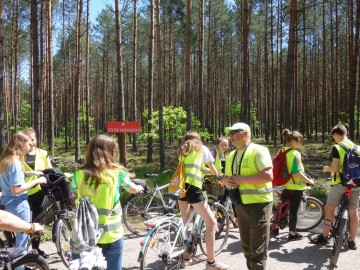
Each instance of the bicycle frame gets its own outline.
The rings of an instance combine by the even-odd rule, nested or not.
[[[148,242],[152,234],[161,226],[170,223],[172,223],[178,228],[176,236],[173,242],[174,244],[170,248],[169,254],[169,258],[173,258],[178,256],[184,253],[187,249],[188,244],[192,241],[196,229],[196,236],[199,237],[201,232],[200,233],[201,224],[203,221],[198,213],[193,209],[187,222],[184,225],[181,216],[178,222],[174,222],[175,215],[172,214],[159,217],[146,221],[146,225],[151,228],[146,235],[144,239],[141,243],[141,247],[139,256],[138,261],[139,263],[143,258],[144,252]],[[183,240],[183,246],[181,250],[174,252],[175,244],[178,240],[180,236]],[[187,230],[192,220],[194,220],[194,225],[193,225],[188,238],[186,235]]]
[[[346,187],[345,192],[343,196],[342,200],[339,205],[341,205],[340,206],[336,215],[334,223],[333,223],[331,232],[330,237],[331,238],[335,236],[337,232],[337,228],[341,218],[348,220],[349,220],[348,204],[349,198],[351,194],[352,190],[350,189],[352,188]]]

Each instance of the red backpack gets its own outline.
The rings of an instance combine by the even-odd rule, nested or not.
[[[289,173],[288,171],[286,159],[286,155],[290,150],[291,152],[292,148],[290,148],[285,151],[284,148],[281,148],[276,156],[274,157],[273,162],[273,180],[272,182],[273,186],[282,186],[286,184],[291,178],[294,184],[295,182],[292,173]]]

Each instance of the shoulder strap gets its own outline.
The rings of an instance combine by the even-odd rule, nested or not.
[[[282,150],[283,150],[285,154],[285,155],[292,150],[294,150],[292,148],[288,148],[288,149],[284,151],[284,149],[283,147]]]

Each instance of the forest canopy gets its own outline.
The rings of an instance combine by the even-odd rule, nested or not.
[[[116,0],[101,11],[94,20],[90,13],[90,3],[97,0],[30,0],[26,1],[0,0],[0,150],[2,151],[12,132],[32,126],[38,131],[40,143],[53,152],[55,138],[62,137],[66,149],[75,144],[75,159],[80,158],[79,141],[88,142],[92,135],[106,132],[107,121],[141,121],[142,136],[132,136],[134,142],[144,140],[152,147],[153,140],[160,141],[160,149],[165,140],[173,140],[164,130],[168,124],[163,121],[168,108],[180,108],[184,130],[196,129],[207,134],[205,139],[213,139],[223,134],[224,127],[238,121],[249,123],[253,130],[252,134],[274,144],[280,143],[282,128],[298,129],[309,139],[324,141],[332,127],[338,122],[348,125],[350,138],[359,140],[359,71],[360,67],[359,50],[360,0],[261,0]],[[147,153],[150,162],[152,153]]]

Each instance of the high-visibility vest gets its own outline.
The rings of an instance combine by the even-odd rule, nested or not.
[[[103,171],[103,182],[98,187],[95,194],[95,186],[90,186],[83,182],[85,175],[85,170],[76,170],[75,173],[74,178],[77,184],[78,190],[78,197],[89,197],[90,201],[96,206],[99,216],[99,228],[103,228],[104,232],[98,243],[101,244],[106,244],[111,243],[119,239],[123,236],[123,228],[121,222],[122,209],[121,208],[120,201],[115,202],[114,199],[117,193],[117,189],[119,188],[119,169],[109,169]]]
[[[273,201],[272,182],[261,184],[240,184],[238,188],[240,193],[241,200],[243,204],[262,203],[269,202]],[[240,176],[249,176],[258,174],[260,172],[256,169],[255,158],[255,154],[259,151],[268,151],[265,147],[252,143],[250,143],[247,148],[243,155],[239,172]],[[236,156],[237,150],[233,150],[227,157],[226,162],[226,168],[225,173],[228,177],[233,175],[233,161]]]
[[[305,190],[306,188],[306,183],[303,182],[298,176],[293,174],[293,180],[291,178],[286,185],[285,183],[286,188],[290,190]],[[286,155],[286,159],[288,171],[290,174],[293,170],[293,167],[294,161],[296,158],[296,154],[298,151],[294,149],[291,149]],[[285,151],[289,149],[291,147],[283,147],[283,148]],[[304,172],[304,169],[302,163],[300,165],[302,168],[302,170],[300,171]]]
[[[342,173],[343,169],[344,158],[346,153],[345,149],[338,144],[337,144],[333,146],[335,146],[339,153],[340,159],[340,164],[338,172],[334,173],[331,173],[332,177],[332,185],[341,184],[340,173]],[[349,140],[344,140],[346,141],[339,142],[342,144],[348,148],[348,149],[352,149],[354,145],[354,143],[353,142]]]
[[[183,155],[179,160],[184,162],[185,172],[185,178],[186,178],[185,182],[189,184],[197,187],[201,189],[202,189],[204,173],[205,166],[203,163],[202,156],[201,152],[195,151],[194,150],[191,154],[185,157]]]
[[[23,166],[25,171],[40,171],[44,170],[48,168],[47,157],[47,151],[43,150],[39,148],[36,148],[35,151],[35,163],[34,170],[25,163],[25,161],[23,162]],[[40,185],[36,185],[36,186],[28,190],[28,195],[31,195],[36,193],[41,190],[41,189]],[[29,182],[37,178],[37,176],[33,175],[34,176],[27,177],[25,180],[25,182]]]

